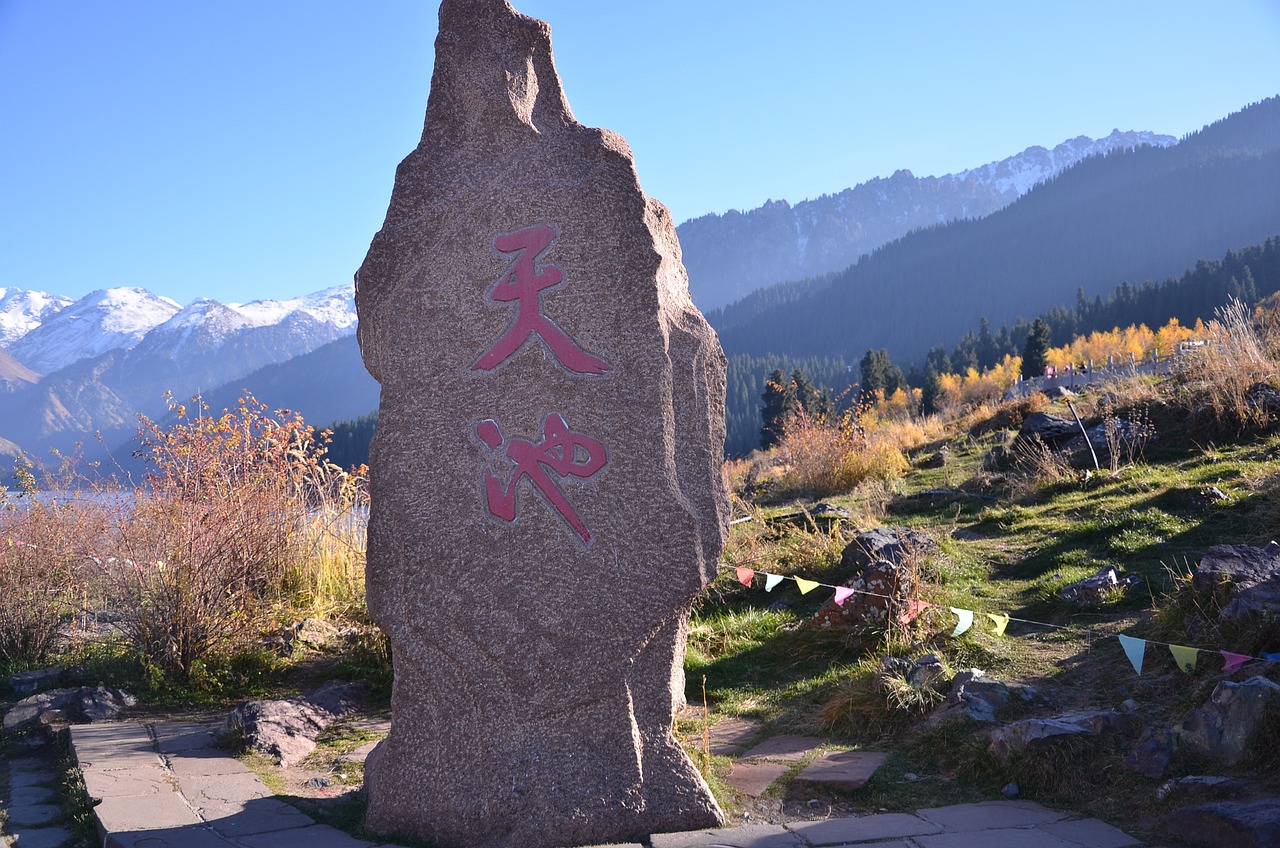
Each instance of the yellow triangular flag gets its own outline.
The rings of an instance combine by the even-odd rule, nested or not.
[[[1003,636],[1006,628],[1010,620],[1010,616],[1005,614],[986,613],[987,617],[993,622],[995,635]]]
[[[818,582],[804,579],[797,576],[792,579],[794,579],[799,589],[801,594],[806,594],[821,585]]]
[[[1170,645],[1169,647],[1177,665],[1185,672],[1189,674],[1193,673],[1195,669],[1198,650],[1190,647],[1175,645]]]

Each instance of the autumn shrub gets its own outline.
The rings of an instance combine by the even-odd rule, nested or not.
[[[779,482],[783,494],[794,497],[804,496],[818,498],[852,490],[864,481],[893,479],[902,475],[909,466],[905,456],[890,437],[868,437],[849,414],[832,421],[808,416],[801,410],[787,421],[782,441],[777,450],[782,462],[782,469]]]
[[[144,416],[140,420],[141,453],[150,463],[150,472],[118,519],[116,555],[104,568],[113,606],[123,615],[122,630],[142,659],[172,680],[187,681],[209,656],[248,647],[275,614],[291,610],[296,597],[334,594],[333,582],[353,582],[351,563],[362,556],[363,521],[350,519],[364,493],[360,475],[351,475],[324,460],[324,440],[294,412],[280,411],[273,417],[260,402],[248,395],[233,409],[214,417],[198,398],[192,407],[170,403],[177,422],[166,426]]]
[[[14,469],[19,491],[6,499],[0,514],[0,663],[9,668],[44,664],[58,646],[58,626],[83,609],[94,582],[91,551],[108,530],[108,514],[103,500],[90,491],[77,498],[65,492],[46,494],[38,492],[35,466],[23,459]]]

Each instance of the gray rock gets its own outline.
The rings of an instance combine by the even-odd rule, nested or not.
[[[1161,828],[1166,834],[1184,841],[1213,848],[1274,848],[1280,844],[1280,799],[1267,799],[1251,802],[1236,802],[1224,801],[1185,807],[1164,818]]]
[[[1123,759],[1124,767],[1151,779],[1160,779],[1168,767],[1176,750],[1176,737],[1172,730],[1164,728],[1147,728],[1139,739],[1134,751]]]
[[[944,445],[941,449],[928,457],[921,463],[921,468],[941,468],[947,466],[950,460],[951,452],[949,447]]]
[[[997,711],[1011,703],[1014,699],[1031,700],[1035,692],[1028,687],[1013,687],[989,677],[981,669],[969,669],[958,673],[952,678],[950,691],[946,700],[931,712],[926,720],[928,724],[935,726],[945,722],[963,720],[985,723],[995,723]]]
[[[1012,799],[1017,798],[1020,794],[1020,786],[1015,782],[1010,782],[1001,789],[1001,793],[1004,797]]]
[[[1267,712],[1269,706],[1280,691],[1280,686],[1263,676],[1255,676],[1243,682],[1222,681],[1215,688],[1209,700],[1205,704],[1189,713],[1179,732],[1180,742],[1189,749],[1228,764],[1235,764],[1243,760],[1249,752]]]
[[[334,722],[358,709],[366,693],[363,685],[339,681],[330,681],[308,695],[278,700],[249,700],[241,703],[231,710],[223,725],[223,735],[239,738],[249,747],[275,759],[281,765],[287,767],[297,764],[314,750],[319,734]]]
[[[1245,400],[1247,405],[1256,410],[1265,416],[1272,419],[1280,417],[1280,390],[1266,383],[1258,382],[1245,391]]]
[[[1074,420],[1059,417],[1043,412],[1032,412],[1024,421],[1016,438],[1020,441],[1033,441],[1037,438],[1046,445],[1055,446],[1082,434]]]
[[[894,615],[900,606],[908,600],[914,589],[912,577],[907,568],[883,558],[865,566],[858,575],[846,581],[844,585],[855,590],[842,604],[837,604],[832,596],[813,616],[812,625],[823,629],[841,629],[864,626],[880,626]]]
[[[64,674],[64,669],[57,667],[51,667],[18,673],[10,677],[8,682],[15,695],[23,698],[44,689],[50,688],[60,682]]]
[[[1129,730],[1138,721],[1132,716],[1128,716],[1112,711],[1083,711],[1063,714],[1057,717],[1027,719],[1009,724],[992,732],[990,739],[989,751],[1000,763],[1007,763],[1011,758],[1025,753],[1042,743],[1071,736],[1115,734]]]
[[[1230,584],[1230,599],[1220,614],[1225,619],[1240,619],[1254,614],[1273,615],[1280,613],[1280,545],[1273,541],[1262,548],[1246,545],[1219,545],[1210,547],[1192,570],[1192,585],[1198,592],[1209,592],[1225,581]]]
[[[1141,585],[1143,580],[1138,576],[1131,574],[1120,577],[1117,569],[1112,565],[1106,565],[1093,576],[1076,582],[1058,591],[1056,596],[1062,600],[1084,605],[1099,605],[1131,587]]]
[[[1191,775],[1164,782],[1156,791],[1156,800],[1164,802],[1167,798],[1184,796],[1197,797],[1223,797],[1247,791],[1248,784],[1243,781],[1224,776],[1200,775]]]
[[[938,549],[936,541],[929,534],[906,527],[883,527],[860,533],[843,549],[841,557],[841,568],[851,571],[861,570],[878,561],[887,561],[897,566],[935,554]]]
[[[136,698],[123,690],[100,686],[94,687],[74,687],[51,690],[25,698],[7,712],[3,722],[5,729],[17,729],[40,723],[47,724],[60,721],[83,722],[108,721],[116,719],[124,709],[136,705]]]

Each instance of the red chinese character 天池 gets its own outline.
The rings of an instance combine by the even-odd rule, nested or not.
[[[560,413],[551,413],[546,416],[542,424],[541,440],[537,444],[523,439],[511,439],[508,443],[494,419],[484,419],[476,425],[475,432],[482,442],[496,453],[505,444],[505,456],[515,467],[505,488],[493,472],[486,468],[485,483],[487,506],[491,514],[507,522],[515,522],[517,511],[518,486],[522,478],[527,478],[573,529],[585,543],[590,543],[591,536],[584,523],[547,471],[562,479],[568,477],[589,478],[601,470],[607,461],[606,449],[598,440],[572,430]]]
[[[489,298],[499,303],[517,302],[516,317],[503,336],[470,367],[475,371],[491,371],[512,356],[534,335],[538,335],[563,366],[574,373],[600,376],[611,370],[607,363],[585,352],[557,325],[541,311],[541,292],[561,284],[563,276],[559,268],[549,264],[538,267],[537,260],[558,236],[552,227],[541,225],[494,237],[494,247],[503,254],[517,254],[511,265],[490,291]]]

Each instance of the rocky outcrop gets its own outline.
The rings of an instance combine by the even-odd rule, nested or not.
[[[3,725],[6,730],[15,730],[37,725],[46,725],[60,722],[78,723],[110,721],[119,717],[124,710],[137,704],[137,699],[132,694],[120,689],[100,685],[93,687],[75,687],[54,689],[30,696],[20,701],[5,714]]]
[[[1229,584],[1230,598],[1220,613],[1224,619],[1240,619],[1254,614],[1273,615],[1280,612],[1280,545],[1273,541],[1264,547],[1235,544],[1217,545],[1209,548],[1192,571],[1192,585],[1198,592],[1210,592],[1224,583]]]
[[[1160,829],[1169,836],[1208,848],[1272,848],[1280,844],[1280,799],[1267,799],[1250,802],[1237,802],[1225,801],[1185,807],[1166,817]]]
[[[330,681],[308,695],[276,700],[248,700],[234,707],[224,722],[223,735],[242,741],[248,747],[273,758],[283,767],[295,765],[313,751],[319,734],[333,723],[358,709],[367,694],[363,684],[341,681]]]
[[[1242,682],[1223,681],[1216,686],[1208,702],[1189,713],[1179,732],[1180,740],[1184,746],[1191,750],[1230,765],[1238,763],[1248,755],[1271,706],[1280,692],[1280,686],[1261,675]]]
[[[1083,711],[1067,713],[1051,718],[1033,718],[1011,723],[992,732],[989,751],[1000,763],[1007,763],[1013,758],[1029,752],[1043,743],[1072,736],[1117,734],[1128,731],[1141,721],[1135,717],[1112,711]]]

